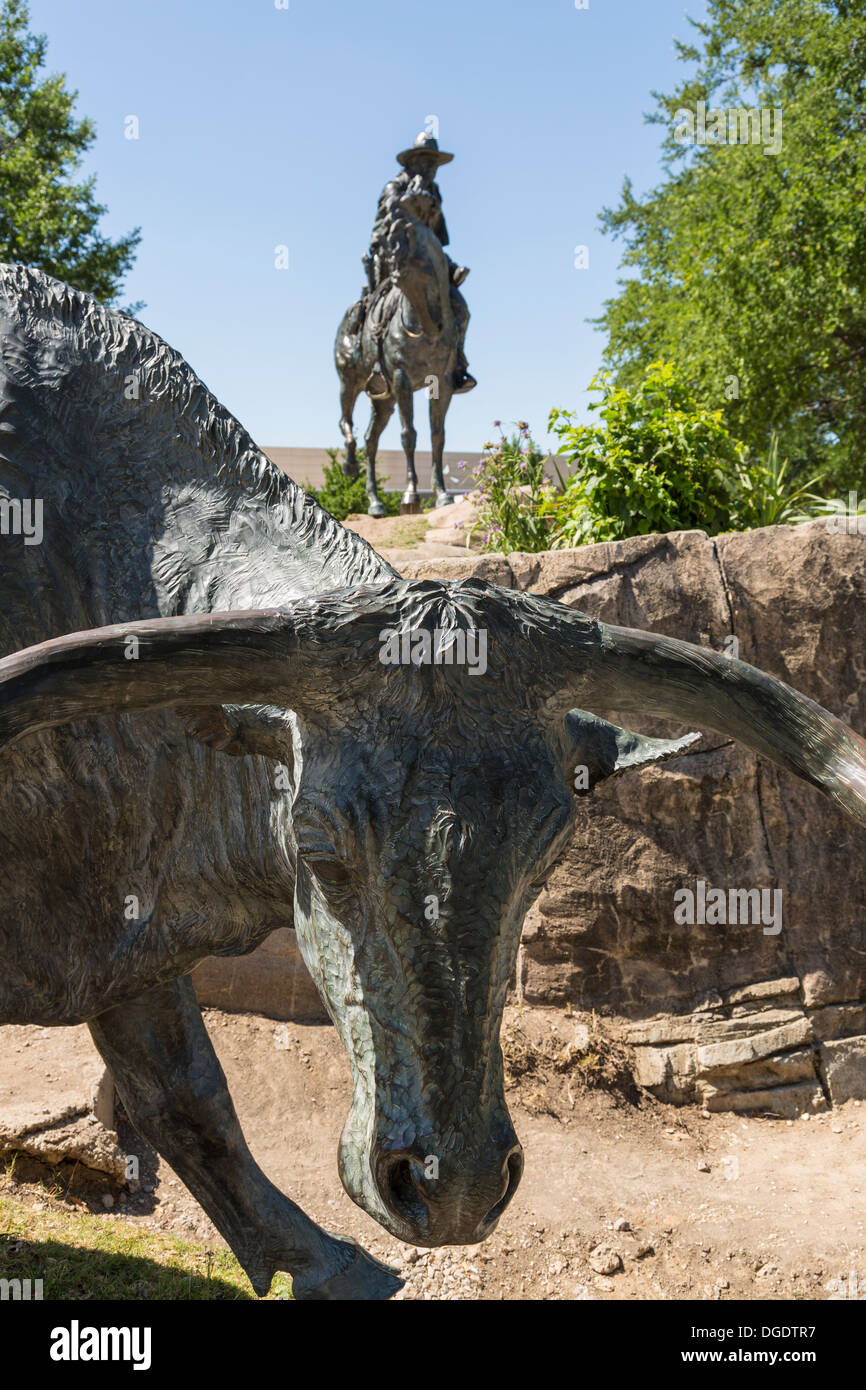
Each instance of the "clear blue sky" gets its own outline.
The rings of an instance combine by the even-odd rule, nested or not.
[[[621,247],[598,233],[597,213],[617,200],[624,173],[643,191],[657,181],[660,130],[642,123],[654,89],[668,90],[680,74],[671,39],[691,33],[685,14],[702,15],[702,0],[594,0],[582,11],[569,0],[289,0],[289,9],[276,9],[275,0],[74,0],[31,0],[31,27],[49,36],[48,68],[64,72],[99,133],[86,167],[95,171],[111,235],[141,225],[143,240],[123,300],[146,300],[142,319],[183,353],[204,381],[263,445],[326,446],[338,443],[338,386],[331,349],[340,316],[362,288],[362,264],[381,186],[398,170],[393,156],[435,115],[442,147],[457,156],[439,177],[454,259],[473,270],[463,288],[472,313],[466,348],[479,387],[452,402],[445,448],[475,450],[490,436],[492,418],[527,419],[543,440],[550,406],[583,407],[603,340],[588,323],[614,289]],[[418,394],[419,447],[429,447],[424,395]],[[274,246],[289,246],[290,269],[274,269]],[[574,247],[590,247],[590,269],[574,269]],[[124,118],[139,117],[140,139],[124,138]],[[359,434],[367,427],[367,404],[362,396],[355,421]],[[382,446],[399,447],[398,425],[392,421]]]

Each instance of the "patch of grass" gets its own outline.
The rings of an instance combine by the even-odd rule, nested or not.
[[[252,1287],[234,1256],[225,1249],[213,1249],[141,1227],[117,1217],[71,1214],[56,1210],[43,1212],[0,1195],[0,1278],[43,1279],[43,1298],[59,1300],[256,1300]],[[268,1299],[291,1299],[291,1278],[286,1274],[276,1274]]]
[[[425,539],[429,524],[422,516],[409,516],[395,521],[392,525],[388,543],[391,547],[414,548]]]
[[[539,1049],[535,1048],[517,1024],[513,1024],[509,1027],[503,1028],[501,1036],[501,1044],[506,1080],[514,1081],[528,1074],[536,1072],[542,1059],[551,1061],[551,1054],[544,1055]]]

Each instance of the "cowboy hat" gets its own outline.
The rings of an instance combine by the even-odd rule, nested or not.
[[[421,132],[415,139],[412,147],[399,153],[396,157],[398,162],[405,167],[411,159],[419,155],[427,155],[438,166],[448,163],[454,158],[453,154],[440,151],[437,140],[427,132]]]

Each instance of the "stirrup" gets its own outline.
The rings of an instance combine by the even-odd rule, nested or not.
[[[376,367],[370,374],[365,385],[364,390],[372,400],[382,399],[386,398],[390,394],[387,382],[381,369]]]

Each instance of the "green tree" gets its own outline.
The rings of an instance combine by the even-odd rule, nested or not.
[[[693,23],[697,42],[676,46],[693,73],[670,95],[653,93],[658,106],[648,118],[665,126],[662,183],[641,200],[626,179],[620,205],[601,214],[605,231],[625,238],[624,268],[638,273],[620,281],[620,293],[607,303],[599,323],[608,333],[605,362],[623,385],[636,385],[653,359],[673,359],[684,371],[699,397],[723,408],[730,432],[757,452],[766,452],[774,433],[796,474],[831,464],[828,486],[862,486],[866,478],[866,240],[866,8],[861,0],[708,0],[705,21]],[[707,104],[707,143],[698,144],[698,102]],[[742,121],[751,109],[764,110],[765,127]],[[689,143],[688,112],[694,117],[694,143]]]
[[[106,208],[95,200],[95,175],[78,182],[72,180],[95,136],[95,128],[87,118],[76,120],[74,109],[78,93],[67,90],[63,74],[39,76],[45,61],[47,38],[28,32],[29,13],[25,0],[5,0],[0,11],[0,261],[23,263],[39,269],[106,302],[114,300],[133,261],[140,236],[138,228],[115,242],[101,235],[96,227]]]

